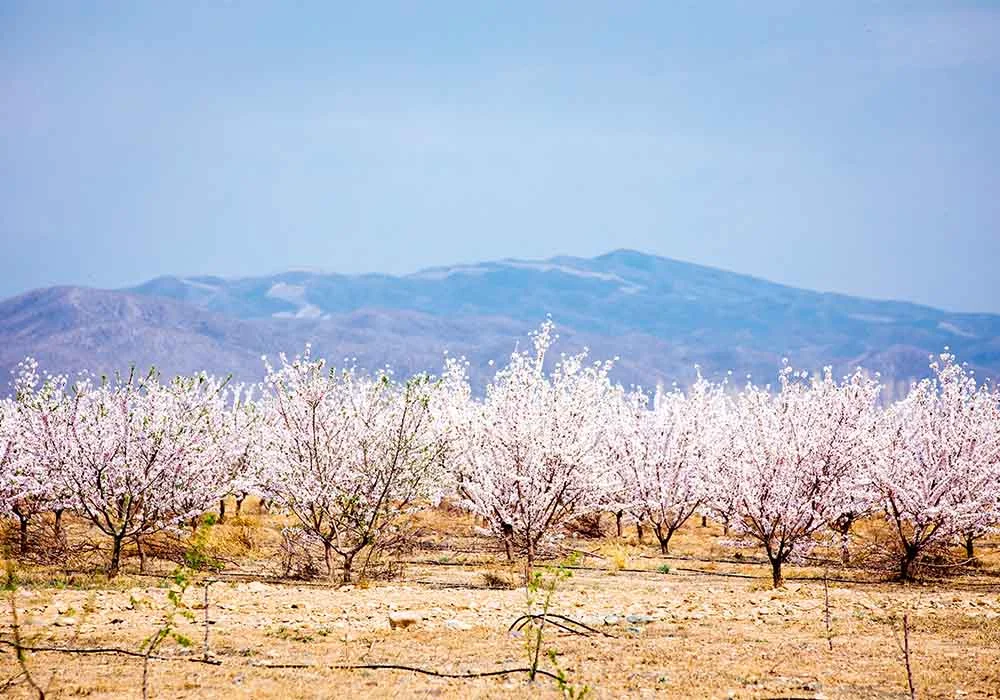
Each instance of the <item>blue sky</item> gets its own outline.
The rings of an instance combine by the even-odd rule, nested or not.
[[[341,3],[183,2],[55,3],[33,0],[0,4],[0,296],[61,282],[118,288],[164,273],[248,275],[306,266],[341,272],[409,272],[425,266],[507,257],[588,256],[625,246],[805,287],[920,302],[951,309],[1000,312],[1000,4],[950,2],[567,2]]]

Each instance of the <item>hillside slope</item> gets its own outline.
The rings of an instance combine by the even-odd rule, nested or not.
[[[839,373],[859,364],[901,383],[926,373],[927,355],[948,346],[983,374],[1000,375],[1000,315],[951,313],[908,303],[870,300],[802,290],[746,276],[621,249],[592,259],[559,257],[543,261],[510,260],[428,269],[408,276],[327,274],[299,271],[251,278],[161,277],[129,290],[114,291],[61,287],[39,290],[0,302],[0,367],[9,368],[28,353],[56,372],[85,368],[105,372],[135,364],[155,364],[168,373],[204,369],[254,381],[262,376],[261,354],[294,353],[307,342],[331,359],[354,358],[365,368],[391,364],[400,373],[439,369],[444,351],[469,356],[477,383],[489,376],[488,360],[502,360],[549,313],[556,321],[567,353],[588,345],[596,357],[622,356],[615,377],[624,383],[688,382],[697,363],[715,377],[731,369],[740,378],[749,373],[762,382],[771,380],[783,356],[808,369],[833,364]]]

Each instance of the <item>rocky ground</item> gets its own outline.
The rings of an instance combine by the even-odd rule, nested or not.
[[[540,668],[556,673],[560,667],[575,691],[586,686],[593,697],[802,698],[906,698],[909,692],[903,653],[903,615],[908,620],[912,675],[918,698],[1000,698],[1000,579],[986,571],[931,583],[903,585],[875,581],[850,570],[833,571],[826,591],[820,569],[790,569],[788,585],[773,591],[764,565],[706,560],[707,540],[718,533],[692,527],[680,538],[672,558],[657,557],[651,548],[630,547],[625,555],[613,541],[586,545],[601,556],[578,558],[568,578],[558,579],[549,610],[591,627],[581,636],[549,626],[543,631]],[[481,698],[562,697],[556,681],[543,676],[531,684],[523,674],[476,678],[441,678],[405,670],[336,668],[344,665],[396,664],[458,675],[527,666],[534,632],[508,629],[526,610],[540,610],[542,592],[493,588],[498,568],[478,556],[446,551],[447,533],[412,555],[398,580],[343,587],[322,581],[252,580],[223,573],[209,587],[206,611],[204,578],[195,578],[175,603],[169,579],[124,575],[111,583],[94,578],[25,581],[10,597],[17,611],[20,633],[28,646],[137,649],[172,617],[179,637],[165,640],[148,666],[149,697],[433,697]],[[47,697],[141,697],[143,659],[110,654],[75,655],[38,651],[25,661],[34,681],[48,690]],[[0,652],[0,695],[36,698],[9,648]],[[13,639],[13,618],[8,609],[0,629],[3,640]],[[206,655],[213,665],[191,662]]]

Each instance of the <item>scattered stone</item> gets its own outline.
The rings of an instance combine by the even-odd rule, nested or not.
[[[621,620],[619,616],[611,614],[605,617],[604,622],[605,625],[616,625],[620,624]]]
[[[389,613],[388,617],[389,623],[391,629],[404,629],[416,624],[424,619],[425,616],[419,611],[394,611]]]
[[[472,625],[463,621],[456,619],[450,619],[445,622],[444,625],[447,628],[456,631],[467,631],[472,629]]]
[[[648,615],[632,614],[626,617],[626,622],[633,624],[648,624],[654,622],[656,618]]]
[[[247,592],[258,594],[272,591],[271,590],[271,587],[268,585],[258,581],[251,581],[247,586]]]
[[[76,625],[77,621],[75,617],[69,616],[60,616],[52,623],[56,626],[65,627],[71,627]]]

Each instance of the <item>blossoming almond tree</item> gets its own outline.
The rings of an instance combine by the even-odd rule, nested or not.
[[[738,494],[735,527],[763,545],[771,566],[774,586],[781,585],[783,564],[795,549],[809,546],[812,535],[846,509],[850,494],[840,487],[854,481],[853,472],[861,466],[866,456],[861,437],[870,418],[879,389],[879,384],[859,371],[838,384],[827,367],[821,377],[795,373],[787,364],[780,374],[780,392],[773,394],[765,388],[748,385],[736,399],[733,414],[738,446],[738,468],[730,476],[739,480],[731,486]]]
[[[267,367],[262,445],[263,457],[269,466],[264,486],[267,492],[298,519],[303,529],[323,544],[328,574],[333,574],[331,554],[339,555],[342,580],[349,583],[355,558],[366,548],[382,547],[401,527],[401,517],[428,500],[435,500],[440,482],[438,474],[447,437],[439,431],[431,409],[436,384],[425,376],[417,376],[399,384],[386,372],[371,376],[351,369],[338,371],[321,360],[312,360],[308,345],[304,354],[290,361],[282,354],[280,368]]]
[[[141,378],[133,373],[95,385],[86,380],[77,384],[65,410],[71,436],[70,463],[62,477],[74,493],[74,509],[113,541],[108,573],[111,578],[119,572],[123,543],[180,524],[201,513],[217,501],[226,485],[218,470],[224,467],[224,449],[217,424],[224,402],[225,382],[202,375],[176,378],[168,384],[161,383],[155,370]]]
[[[957,538],[964,538],[971,559],[972,539],[990,530],[1000,521],[1000,407],[997,393],[977,384],[975,378],[946,351],[930,365],[935,377],[914,384],[908,395],[885,412],[878,441],[873,452],[877,456],[871,482],[882,502],[888,520],[897,536],[899,551],[899,577],[904,580],[913,579],[913,565],[930,549],[951,543]]]
[[[19,521],[19,553],[26,553],[28,545],[28,515],[24,510],[25,493],[33,490],[33,485],[37,480],[21,456],[18,437],[19,428],[17,406],[12,400],[4,399],[0,401],[0,516],[16,515]]]
[[[72,494],[62,483],[61,475],[66,467],[68,456],[68,433],[66,423],[60,419],[66,400],[66,376],[40,376],[36,360],[28,358],[18,365],[13,383],[14,399],[6,403],[10,414],[6,422],[14,460],[9,461],[5,481],[7,507],[20,521],[20,550],[23,555],[27,549],[27,527],[30,519],[45,511],[53,511],[55,515],[55,533],[57,541],[62,539],[61,522],[63,512],[71,500]]]
[[[713,386],[700,375],[687,394],[677,390],[656,392],[652,410],[647,410],[648,399],[640,389],[625,399],[617,427],[615,457],[624,486],[622,507],[650,524],[664,554],[669,553],[669,542],[674,534],[707,499],[706,477],[710,471],[716,469],[720,454],[717,448],[721,443],[718,431],[721,424],[715,419],[724,410],[725,400],[720,387]]]
[[[482,401],[467,400],[455,425],[458,442],[453,461],[458,495],[463,506],[488,522],[492,531],[503,543],[509,559],[516,551],[525,554],[529,575],[541,543],[554,538],[558,528],[570,518],[599,508],[613,471],[606,458],[605,448],[613,391],[608,378],[611,362],[588,364],[586,351],[574,356],[563,356],[549,374],[543,366],[554,338],[552,322],[544,323],[534,335],[534,352],[514,352],[507,366],[497,372]]]

